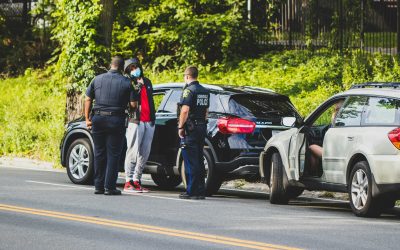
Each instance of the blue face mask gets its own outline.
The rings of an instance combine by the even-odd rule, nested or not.
[[[135,70],[131,71],[131,76],[135,78],[139,78],[141,76],[141,72],[140,68],[136,68]]]

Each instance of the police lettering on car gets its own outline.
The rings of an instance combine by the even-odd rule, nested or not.
[[[197,81],[198,71],[196,67],[190,66],[185,71],[184,77],[186,85],[182,94],[181,100],[179,105],[178,114],[179,119],[178,124],[178,133],[181,140],[183,160],[184,160],[185,172],[187,183],[187,191],[179,196],[182,199],[205,199],[205,185],[204,181],[205,175],[205,168],[203,158],[203,150],[207,129],[207,117],[210,100],[210,94],[209,90],[205,88]]]

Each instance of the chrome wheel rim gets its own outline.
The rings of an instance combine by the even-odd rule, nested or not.
[[[72,176],[76,179],[82,179],[87,173],[89,169],[89,152],[87,148],[83,145],[81,144],[76,144],[71,151],[69,158],[69,169]]]
[[[367,203],[368,199],[368,190],[369,186],[367,174],[361,169],[358,169],[353,176],[351,186],[351,191],[352,203],[354,207],[358,210],[360,210],[364,208]]]
[[[204,163],[205,169],[205,182],[207,182],[209,171],[209,167],[208,162],[205,156],[203,156]]]

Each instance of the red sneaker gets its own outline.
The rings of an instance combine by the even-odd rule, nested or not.
[[[145,193],[149,192],[149,189],[145,188],[141,186],[141,182],[139,181],[134,181],[133,184],[135,187],[136,188],[140,189],[142,193],[143,192]]]
[[[124,192],[136,193],[140,193],[142,192],[141,188],[137,188],[139,187],[135,186],[135,183],[131,180],[131,181],[125,183],[124,190]]]

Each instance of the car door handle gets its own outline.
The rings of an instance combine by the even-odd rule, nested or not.
[[[347,137],[349,141],[353,141],[354,139],[354,137],[353,136],[349,136]]]

